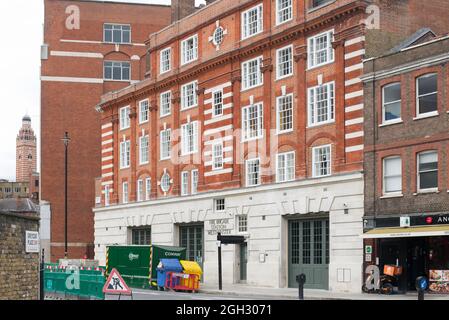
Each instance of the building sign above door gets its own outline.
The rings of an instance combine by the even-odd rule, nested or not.
[[[233,233],[234,229],[234,224],[233,224],[231,219],[218,219],[214,220],[210,220],[208,223],[209,223],[209,227],[207,230],[209,236],[214,236],[220,233],[223,235],[229,235]]]

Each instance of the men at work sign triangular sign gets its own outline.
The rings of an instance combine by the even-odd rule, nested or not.
[[[109,276],[108,280],[107,280],[103,289],[103,293],[107,294],[118,295],[132,295],[132,291],[131,290],[125,282],[119,272],[115,269],[113,269]]]

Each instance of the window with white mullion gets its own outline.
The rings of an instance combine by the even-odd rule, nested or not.
[[[168,92],[161,93],[160,98],[160,116],[162,117],[167,116],[171,114],[171,102],[172,98],[171,91],[166,91]]]
[[[161,131],[160,138],[161,160],[163,160],[170,159],[171,155],[171,129],[169,129]]]
[[[192,170],[191,175],[191,194],[194,195],[198,193],[199,174],[199,171],[197,170]]]
[[[182,40],[181,47],[181,64],[183,65],[189,63],[198,59],[198,37],[199,36],[195,35],[183,41]]]
[[[107,24],[104,24],[104,42],[107,43],[123,44],[127,44],[131,43],[131,26],[129,25]]]
[[[120,109],[120,130],[124,130],[130,128],[130,108],[129,106]]]
[[[242,109],[243,137],[242,135],[243,141],[248,141],[261,138],[263,137],[263,103],[256,103],[258,104],[251,105],[246,107]]]
[[[213,92],[213,116],[216,117],[223,115],[223,90],[221,90]]]
[[[149,163],[149,137],[148,135],[146,136],[140,137],[139,146],[140,146],[139,150],[140,160],[140,165]]]
[[[123,204],[127,204],[129,201],[129,187],[128,182],[124,182],[122,185],[122,202]]]
[[[130,167],[130,141],[125,141],[120,143],[120,167],[121,169],[125,169]]]
[[[181,110],[183,110],[195,107],[198,105],[197,86],[197,81],[195,81],[190,83],[186,84],[181,87]]]
[[[145,181],[145,200],[150,200],[151,196],[151,178],[147,178]]]
[[[188,195],[189,191],[188,189],[189,185],[189,172],[182,172],[181,175],[181,195],[184,196]]]
[[[428,74],[417,78],[416,82],[417,106],[417,116],[433,114],[438,112],[438,78],[437,74]]]
[[[277,50],[276,57],[277,55],[277,79],[281,79],[292,75],[293,73],[293,46],[290,45],[290,46]]]
[[[293,10],[292,1],[294,0],[276,0],[277,15],[276,16],[276,22],[278,25],[286,22],[292,20],[293,14]]]
[[[261,4],[248,10],[242,13],[242,39],[245,39],[255,35],[263,31],[263,5]]]
[[[224,165],[224,160],[223,143],[218,143],[213,145],[212,156],[213,171],[214,170],[219,170],[223,169]]]
[[[182,155],[187,155],[192,154],[198,152],[198,122],[196,121],[194,122],[188,123],[182,126]]]
[[[140,102],[139,103],[139,122],[140,124],[148,122],[149,118],[149,100],[144,100]]]
[[[384,86],[382,91],[383,99],[383,108],[382,112],[383,116],[383,123],[396,122],[401,120],[401,83],[395,83]]]
[[[293,94],[288,94],[290,95],[282,96],[277,98],[277,129],[278,133],[282,133],[291,132],[293,129]]]
[[[334,61],[334,50],[332,44],[334,31],[329,31],[324,33],[314,36],[308,39],[308,64],[309,68],[311,68],[323,65],[330,63]]]
[[[259,57],[242,63],[242,90],[245,90],[253,88],[263,84],[263,75],[261,70],[262,64],[262,57]]]
[[[171,69],[171,48],[166,48],[160,52],[160,73],[162,74],[170,71]]]
[[[295,153],[293,152],[287,152],[289,153],[278,154],[277,159],[277,181],[278,183],[291,181],[295,180]]]
[[[257,186],[261,184],[260,163],[260,159],[253,159],[251,160],[247,160],[246,163],[246,178],[247,186],[249,187],[253,186]]]
[[[421,191],[434,190],[438,190],[438,151],[429,151],[427,152],[423,152],[418,155],[418,190]]]
[[[145,200],[145,194],[144,185],[144,181],[142,180],[138,180],[137,185],[137,201],[140,202]]]
[[[402,192],[402,161],[401,157],[390,157],[383,160],[383,190],[384,194],[397,194]]]
[[[131,66],[129,62],[111,61],[104,61],[104,79],[110,81],[129,81],[130,79],[131,70]]]
[[[331,146],[324,146],[316,147],[312,149],[312,153],[313,177],[323,177],[331,175]]]
[[[326,123],[333,122],[335,118],[335,113],[334,82],[329,83],[309,89],[309,126],[312,126]]]

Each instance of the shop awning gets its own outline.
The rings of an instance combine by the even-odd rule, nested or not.
[[[449,225],[444,225],[442,226],[421,226],[405,228],[379,228],[371,230],[362,235],[362,238],[366,239],[387,238],[417,237],[440,236],[449,236]]]

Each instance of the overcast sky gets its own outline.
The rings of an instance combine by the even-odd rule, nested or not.
[[[32,119],[32,125],[38,137],[38,143],[40,143],[40,52],[43,36],[44,9],[43,0],[15,0],[13,1],[0,1],[0,30],[2,30],[2,47],[0,51],[0,72],[3,76],[0,81],[0,178],[15,180],[15,155],[16,137],[21,125],[21,118],[28,113]],[[159,4],[169,4],[171,0],[122,0],[120,2],[150,3]],[[197,5],[204,2],[204,0],[197,0]]]

